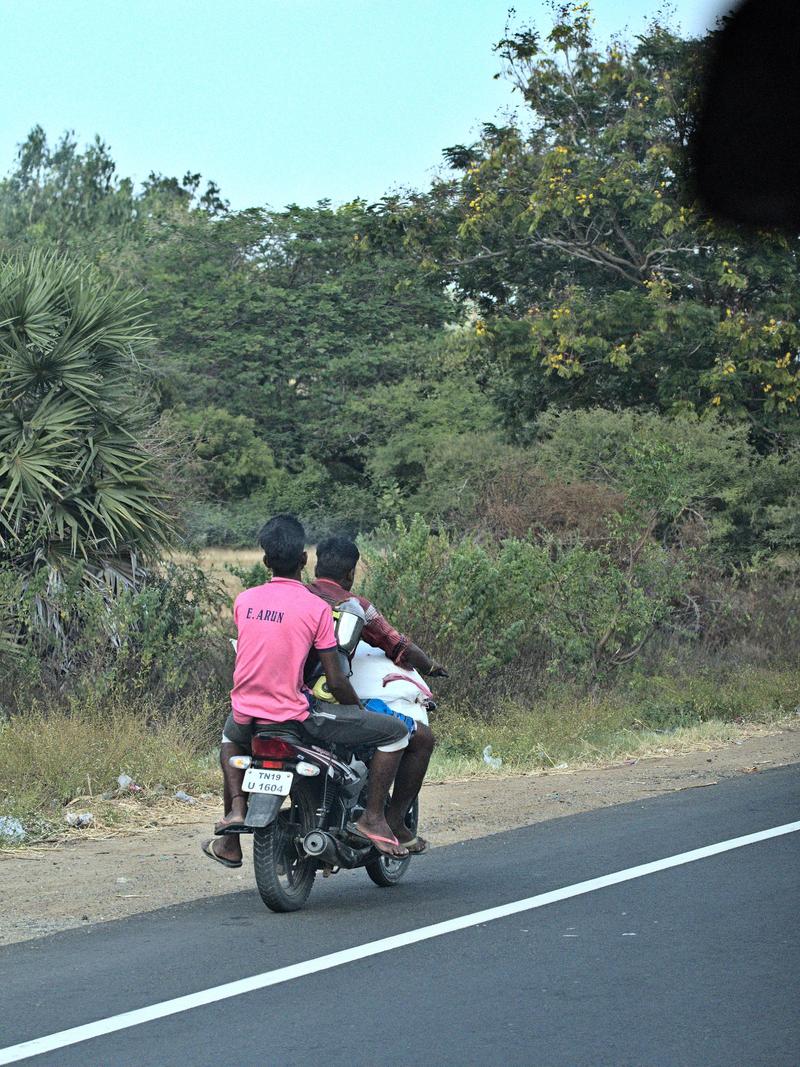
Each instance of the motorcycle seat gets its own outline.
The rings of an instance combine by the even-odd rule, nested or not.
[[[368,763],[374,751],[374,748],[354,747],[332,743],[321,745],[317,739],[306,734],[302,722],[289,721],[280,723],[262,723],[254,731],[254,736],[265,738],[277,738],[292,743],[299,743],[319,748],[348,764],[354,755]]]
[[[297,741],[308,743],[308,739],[301,722],[287,721],[288,722],[262,723],[254,729],[254,736],[262,738],[279,738],[288,742]]]

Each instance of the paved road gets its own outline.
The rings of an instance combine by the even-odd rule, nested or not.
[[[671,1067],[675,1065],[796,1067],[800,1060],[800,945],[796,909],[800,872],[800,834],[792,833],[494,921],[47,1053],[24,1062],[62,1067],[196,1067],[306,1064],[318,1057],[327,1065],[493,1064],[586,1067]],[[406,881],[392,891],[377,890],[360,871],[317,882],[306,912],[275,917],[250,890],[0,949],[2,1047],[465,914],[800,819],[800,766],[745,776],[719,785],[550,822],[438,850],[414,862]]]

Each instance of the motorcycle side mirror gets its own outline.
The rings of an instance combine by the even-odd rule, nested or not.
[[[356,599],[352,598],[335,607],[335,631],[338,647],[349,656],[354,652],[358,644],[366,621],[363,609]]]

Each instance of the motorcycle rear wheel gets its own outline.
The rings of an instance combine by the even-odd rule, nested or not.
[[[257,888],[265,905],[275,912],[289,912],[301,909],[305,904],[312,889],[317,867],[315,859],[306,857],[296,842],[315,827],[316,789],[311,782],[296,779],[291,792],[289,806],[281,809],[275,821],[269,826],[255,830],[253,852]]]
[[[380,853],[365,864],[366,871],[373,883],[382,888],[389,888],[397,884],[404,875],[411,862],[411,855],[407,856],[401,859],[396,859]],[[416,797],[406,817],[405,822],[409,830],[416,834],[419,817],[418,799]]]

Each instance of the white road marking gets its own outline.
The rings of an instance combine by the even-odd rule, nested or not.
[[[0,1049],[1,1066],[196,1008],[279,984],[468,928],[575,897],[752,844],[800,831],[800,820],[710,845],[495,907],[465,915],[382,939],[166,1001]]]

